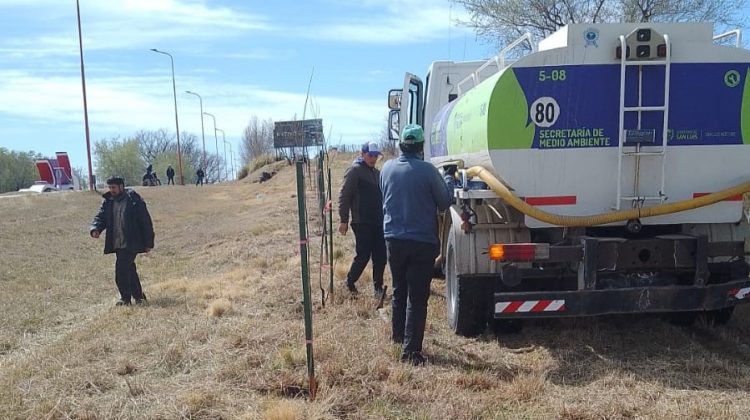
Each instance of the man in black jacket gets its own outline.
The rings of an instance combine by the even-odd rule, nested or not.
[[[339,194],[339,210],[340,222],[338,230],[343,236],[348,232],[349,214],[351,210],[351,226],[355,236],[356,254],[349,271],[346,279],[348,291],[357,294],[356,283],[371,257],[372,259],[374,295],[381,298],[383,291],[383,277],[387,259],[383,228],[383,211],[382,200],[379,183],[379,171],[374,167],[381,153],[376,143],[365,143],[361,149],[361,154],[345,172],[344,181]]]
[[[132,297],[138,305],[146,302],[146,297],[142,290],[135,263],[135,259],[138,253],[148,253],[154,246],[154,233],[152,221],[145,202],[136,192],[124,187],[124,181],[122,177],[113,176],[107,179],[109,192],[103,195],[104,200],[92,222],[89,230],[92,238],[98,238],[101,232],[106,230],[104,254],[116,253],[115,279],[120,295],[116,305],[130,305]]]
[[[166,171],[166,173],[168,180],[168,185],[174,185],[174,176],[175,172],[171,165],[169,165]]]
[[[205,173],[202,168],[199,167],[196,173],[196,178],[197,176],[196,182],[196,186],[205,184],[204,183],[204,179]]]

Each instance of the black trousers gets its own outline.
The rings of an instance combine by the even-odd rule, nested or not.
[[[196,181],[196,186],[200,185],[204,185],[203,177],[198,177],[198,179]]]
[[[122,301],[130,302],[131,298],[138,300],[143,299],[143,293],[139,277],[136,269],[135,260],[137,254],[124,249],[116,249],[115,279]]]
[[[427,311],[434,261],[438,253],[438,248],[436,244],[406,240],[387,239],[388,260],[393,280],[392,319],[392,339],[397,342],[404,342],[403,353],[421,352],[426,324]]]
[[[359,223],[350,225],[355,236],[355,256],[347,276],[347,284],[354,285],[361,275],[369,260],[372,259],[373,279],[373,284],[375,288],[381,288],[383,285],[383,277],[387,260],[386,248],[382,224],[362,224]]]
[[[175,185],[174,180],[174,178],[172,177],[168,177],[168,184],[166,185],[171,185],[169,184]]]

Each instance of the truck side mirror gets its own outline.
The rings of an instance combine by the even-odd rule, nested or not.
[[[390,110],[399,110],[401,107],[401,101],[402,89],[390,89],[388,97],[388,106]]]
[[[399,110],[392,110],[389,112],[388,123],[388,136],[389,140],[394,141],[398,141],[400,137],[399,132]]]

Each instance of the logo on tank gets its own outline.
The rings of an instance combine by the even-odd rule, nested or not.
[[[592,46],[598,48],[599,31],[597,29],[593,28],[589,28],[584,31],[583,37],[586,42],[585,47]]]

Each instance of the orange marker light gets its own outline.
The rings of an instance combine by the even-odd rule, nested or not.
[[[502,261],[505,256],[505,251],[504,244],[491,244],[489,247],[489,259],[496,261]]]
[[[545,260],[549,258],[549,244],[539,243],[519,243],[515,244],[490,244],[488,247],[488,257],[494,261],[517,261],[521,262],[526,261]]]

